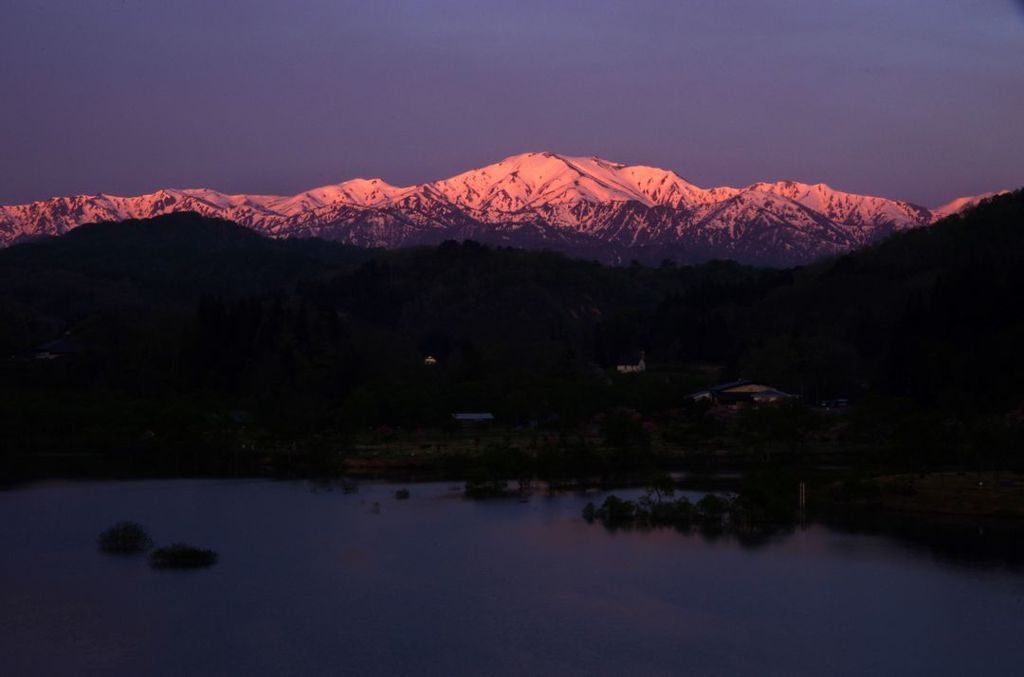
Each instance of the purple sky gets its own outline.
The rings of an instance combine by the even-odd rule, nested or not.
[[[546,150],[670,168],[699,185],[741,184],[783,178],[828,183],[839,188],[906,199],[930,206],[959,195],[1024,185],[1024,4],[1019,0],[612,0],[544,1],[425,0],[345,2],[341,0],[4,0],[0,20],[0,204],[74,193],[142,193],[161,187],[207,186],[230,192],[289,193],[362,175],[404,184],[439,178],[528,150]]]

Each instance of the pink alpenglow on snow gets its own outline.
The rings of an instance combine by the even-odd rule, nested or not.
[[[821,183],[810,185],[791,181],[761,182],[745,187],[699,187],[670,170],[640,165],[626,165],[595,157],[574,157],[544,151],[509,156],[501,161],[442,180],[405,187],[391,185],[381,179],[354,179],[305,191],[293,196],[226,194],[210,189],[168,189],[133,197],[106,195],[59,197],[27,204],[0,207],[0,244],[8,245],[26,237],[62,234],[85,223],[145,218],[176,212],[191,212],[227,219],[273,237],[321,237],[363,246],[397,247],[466,238],[513,246],[550,248],[615,260],[670,257],[687,262],[717,257],[764,263],[799,263],[862,246],[896,231],[926,225],[995,194],[959,198],[934,210],[893,199],[847,193]]]

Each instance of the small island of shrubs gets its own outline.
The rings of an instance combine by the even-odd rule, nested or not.
[[[146,531],[139,523],[124,521],[116,524],[101,533],[98,538],[98,546],[101,551],[112,554],[138,554],[149,550],[153,545],[153,541]]]
[[[726,518],[733,517],[735,502],[709,493],[696,503],[692,503],[685,497],[675,500],[653,500],[643,497],[636,501],[622,499],[615,495],[608,496],[599,507],[589,502],[583,511],[583,517],[589,522],[599,521],[607,526],[695,526],[721,528]]]
[[[706,532],[730,531],[740,533],[771,533],[795,524],[802,516],[796,505],[796,481],[787,475],[750,473],[744,480],[736,495],[707,494],[694,503],[686,497],[675,498],[676,484],[668,475],[656,476],[649,481],[645,494],[635,500],[626,500],[614,495],[609,496],[598,506],[589,502],[583,510],[583,518],[589,522],[599,522],[610,528],[642,528],[666,526],[684,530],[696,528]]]
[[[188,569],[209,567],[217,562],[218,556],[216,552],[212,550],[198,548],[185,544],[178,543],[155,550],[150,556],[150,565],[157,569]]]
[[[135,522],[125,521],[116,524],[102,532],[97,539],[99,549],[103,552],[111,554],[138,554],[149,551],[154,545],[153,540],[142,525]],[[158,569],[187,569],[209,567],[217,562],[218,554],[212,550],[198,548],[185,544],[178,543],[156,549],[150,554],[149,562],[152,567]]]

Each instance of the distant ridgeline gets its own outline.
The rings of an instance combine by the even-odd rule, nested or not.
[[[760,269],[722,260],[695,266],[611,267],[546,252],[493,248],[471,242],[389,251],[362,249],[315,239],[268,239],[230,222],[187,214],[83,226],[61,237],[0,250],[0,422],[7,438],[44,448],[48,437],[73,433],[77,444],[112,437],[129,447],[146,435],[201,435],[214,425],[251,425],[286,435],[291,431],[350,430],[373,426],[447,425],[454,411],[492,411],[497,422],[556,421],[565,426],[621,405],[646,413],[679,409],[692,392],[738,377],[770,385],[810,403],[837,397],[857,403],[884,397],[893,410],[931,412],[941,421],[1012,423],[1024,416],[1024,312],[1024,191],[992,198],[930,227],[904,232],[863,250],[794,270]]]
[[[544,152],[520,154],[449,178],[415,186],[397,187],[378,179],[356,179],[287,196],[228,194],[209,189],[164,189],[150,194],[124,197],[106,194],[67,196],[27,204],[0,206],[0,247],[34,237],[63,234],[84,224],[190,212],[229,220],[275,238],[318,237],[360,246],[395,248],[469,239],[494,245],[551,250],[608,263],[675,261],[679,263],[698,263],[720,258],[761,265],[797,265],[866,246],[895,232],[925,226],[973,204],[988,195],[960,198],[933,210],[903,201],[840,191],[822,183],[808,184],[791,181],[759,182],[743,187],[698,187],[671,171],[643,165],[631,166],[594,157],[574,157]]]

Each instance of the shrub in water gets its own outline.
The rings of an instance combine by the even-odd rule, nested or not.
[[[674,501],[663,501],[650,504],[648,518],[652,524],[677,525],[681,526],[689,524],[692,518],[693,511],[693,507],[687,498],[684,497]]]
[[[184,544],[175,544],[155,550],[150,557],[150,565],[159,569],[180,569],[208,567],[216,563],[218,557],[217,553],[211,550],[197,548]]]
[[[117,524],[101,533],[98,538],[98,548],[104,552],[118,554],[129,554],[145,552],[152,547],[153,541],[143,527],[137,523],[125,521]]]
[[[726,513],[729,506],[725,500],[718,496],[711,494],[707,494],[697,502],[696,507],[702,517],[706,520],[712,520],[719,521]]]
[[[607,497],[600,508],[596,512],[598,518],[607,523],[631,522],[637,518],[638,506],[632,501],[621,499],[614,495]]]

